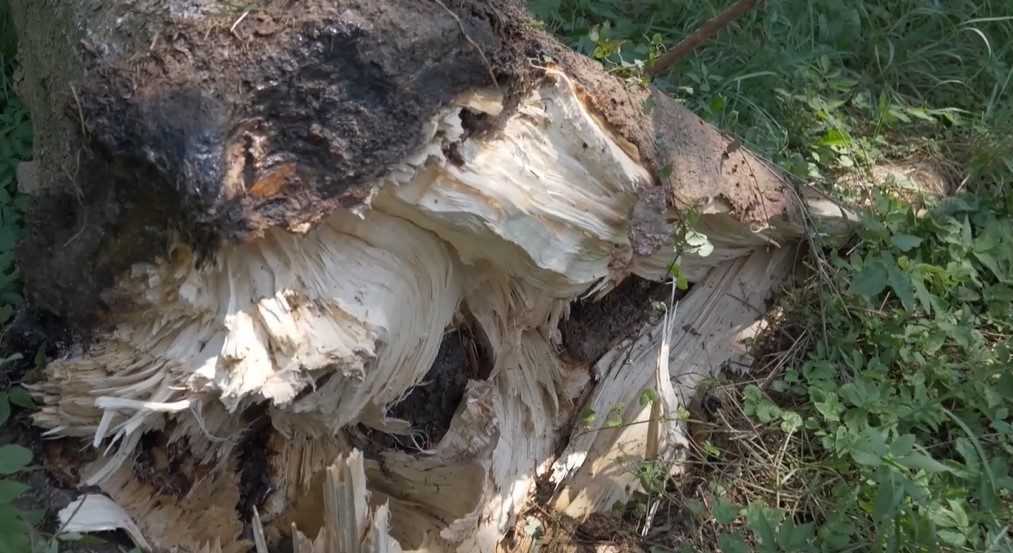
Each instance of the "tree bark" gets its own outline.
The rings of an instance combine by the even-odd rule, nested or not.
[[[107,517],[140,532],[154,550],[241,551],[294,539],[297,551],[495,551],[543,481],[553,490],[551,507],[579,518],[627,498],[636,484],[629,463],[649,456],[673,463],[683,436],[674,415],[697,379],[744,355],[741,339],[754,333],[766,299],[786,274],[791,244],[813,229],[842,235],[849,225],[844,210],[787,181],[779,172],[653,88],[619,80],[539,31],[520,3],[510,0],[274,0],[240,8],[212,0],[169,0],[49,2],[14,0],[13,7],[22,41],[22,93],[33,114],[39,168],[28,234],[18,253],[30,302],[65,319],[79,339],[32,387],[43,405],[34,420],[54,438],[90,440],[97,450],[94,462],[82,465],[82,484],[96,485],[122,509]],[[649,319],[651,292],[625,322],[578,315],[596,297],[622,306],[630,279],[664,282],[679,249],[679,267],[698,285],[664,321]],[[710,243],[698,249],[679,248],[688,223]],[[644,389],[656,389],[660,407],[642,407],[637,401]],[[593,422],[579,416],[589,406],[599,415]]]

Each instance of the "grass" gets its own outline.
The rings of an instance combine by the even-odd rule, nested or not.
[[[665,472],[645,465],[645,488],[664,503],[642,543],[652,551],[786,552],[791,551],[1011,551],[1013,424],[1013,246],[1008,234],[1013,220],[1013,3],[994,1],[779,0],[766,2],[653,83],[804,181],[815,183],[863,209],[861,236],[845,251],[830,251],[812,243],[802,285],[784,293],[757,366],[749,376],[723,375],[709,383],[689,421],[693,444],[685,475],[665,487],[658,485]],[[530,5],[547,27],[621,77],[642,81],[642,69],[663,51],[727,6],[730,1],[531,0]],[[922,162],[938,168],[958,194],[944,201],[920,198],[888,182],[871,191],[850,185],[878,164]],[[643,520],[644,501],[626,506],[630,522]]]
[[[639,475],[664,504],[643,543],[653,551],[1010,551],[1013,378],[1013,250],[1008,229],[1013,228],[1013,142],[1013,3],[996,0],[770,0],[653,83],[798,177],[846,195],[854,190],[836,187],[844,173],[864,172],[880,162],[919,160],[937,164],[962,194],[921,210],[887,187],[866,198],[861,237],[846,251],[823,251],[813,244],[808,282],[780,299],[781,316],[753,375],[715,378],[689,420],[694,443],[686,475],[675,485],[656,485],[665,472],[646,464]],[[642,81],[642,67],[729,3],[715,0],[531,0],[531,6],[546,26],[623,77]],[[22,300],[12,251],[22,224],[15,182],[16,164],[31,154],[30,122],[11,90],[15,42],[8,17],[0,21],[0,319],[4,323]],[[24,489],[15,478],[32,460],[15,446],[0,446],[0,551],[22,551],[30,532],[23,515],[12,506]],[[0,397],[0,423],[26,399],[13,391]]]
[[[827,170],[873,162],[901,151],[938,146],[945,148],[940,154],[961,168],[971,184],[1008,180],[1013,164],[1007,156],[1013,111],[1013,10],[1008,0],[962,0],[942,2],[915,0],[837,2],[832,0],[781,0],[763,3],[653,84],[684,101],[694,111],[740,137],[746,144],[804,178],[820,179]],[[529,3],[550,29],[558,33],[580,51],[604,61],[617,73],[631,75],[656,56],[661,47],[673,44],[727,6],[729,2],[709,0],[693,2],[601,0],[533,0]]]

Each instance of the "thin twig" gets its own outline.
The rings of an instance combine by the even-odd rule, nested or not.
[[[440,0],[432,0],[444,9],[450,16],[454,18],[457,23],[463,36],[478,53],[482,59],[491,78],[497,89],[502,90],[494,73],[492,65],[479,45],[470,37],[458,15],[451,10]]]
[[[88,137],[87,127],[81,101],[74,85],[72,82],[69,86],[72,93],[72,95],[75,101],[78,112],[82,135],[84,137]]]
[[[240,37],[235,33],[237,28],[250,14],[252,10],[245,10],[239,17],[232,25],[229,32],[238,38]]]
[[[647,74],[652,77],[660,75],[682,60],[691,52],[710,38],[715,35],[730,23],[753,8],[759,0],[740,0],[722,13],[704,23],[701,27],[668,51],[647,69]]]

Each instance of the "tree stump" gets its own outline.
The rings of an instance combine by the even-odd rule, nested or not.
[[[77,529],[124,526],[155,551],[282,551],[288,541],[299,551],[493,551],[502,547],[539,483],[552,497],[544,504],[579,519],[627,498],[636,490],[635,464],[647,458],[675,462],[684,436],[674,415],[697,380],[747,353],[742,342],[764,317],[765,302],[790,269],[792,247],[806,232],[847,233],[848,213],[798,185],[657,90],[611,75],[542,32],[514,0],[268,0],[242,5],[216,0],[52,1],[12,0],[22,46],[22,94],[34,117],[38,169],[20,262],[30,303],[65,320],[76,341],[31,387],[42,405],[34,420],[54,439],[88,439],[95,458],[81,462],[82,484],[101,488],[64,516]],[[670,296],[665,282],[675,261],[694,287],[662,317],[651,317],[651,303]],[[685,248],[688,223],[696,248]],[[603,297],[610,310],[589,307]]]

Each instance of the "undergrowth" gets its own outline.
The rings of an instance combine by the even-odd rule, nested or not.
[[[815,258],[809,283],[785,294],[771,358],[748,377],[726,377],[713,382],[707,394],[714,406],[694,413],[691,467],[684,486],[661,493],[673,506],[674,518],[689,518],[664,549],[743,551],[1013,551],[1008,524],[1013,518],[1013,417],[1013,235],[1013,203],[1008,196],[961,195],[926,210],[881,193],[863,221],[860,241],[852,250]]]
[[[0,327],[5,328],[21,302],[21,288],[15,261],[14,248],[21,234],[24,199],[17,193],[16,176],[18,163],[31,157],[32,140],[31,127],[27,112],[14,94],[12,83],[16,50],[16,38],[5,0],[0,2]],[[21,356],[16,355],[0,360],[0,553],[22,553],[34,549],[33,526],[39,522],[39,517],[16,506],[19,497],[29,490],[29,486],[19,480],[30,467],[34,455],[29,449],[13,443],[8,443],[10,434],[6,426],[15,408],[27,409],[32,407],[31,399],[23,388],[12,388],[4,370]]]
[[[899,155],[931,156],[943,161],[970,185],[1010,179],[1013,128],[1013,9],[1008,0],[954,0],[945,2],[916,0],[776,0],[763,2],[653,83],[705,118],[731,132],[756,151],[776,161],[795,174],[808,179],[830,178],[835,169],[846,169]],[[640,81],[644,65],[730,4],[730,0],[671,1],[667,0],[528,0],[535,14],[579,51],[603,61],[615,73]]]
[[[652,551],[790,552],[915,551],[1011,551],[1013,425],[1013,202],[1008,190],[1013,180],[1013,4],[1004,0],[898,1],[770,0],[759,5],[653,83],[800,179],[834,192],[862,212],[861,236],[844,251],[829,251],[810,243],[801,285],[785,293],[755,369],[748,375],[724,375],[709,383],[689,414],[691,446],[684,475],[668,481],[667,471],[646,463],[638,473],[649,498],[626,506],[631,522],[644,520],[644,509],[661,499],[661,506],[642,543]],[[644,67],[732,1],[529,0],[531,7],[549,29],[633,84],[645,83]],[[860,186],[880,163],[928,164],[944,176],[955,195],[943,201],[921,198],[886,182],[873,190]]]
[[[773,349],[753,375],[715,380],[689,422],[693,439],[688,472],[677,484],[657,485],[666,472],[646,465],[640,476],[649,492],[666,500],[644,542],[656,551],[1010,551],[1013,436],[1013,236],[1013,204],[1007,192],[1013,177],[1013,7],[1008,0],[768,0],[653,83],[796,176],[833,189],[842,173],[864,170],[884,160],[928,160],[939,166],[963,193],[924,210],[885,192],[866,204],[860,239],[847,251],[823,252],[814,244],[809,283],[785,294]],[[729,4],[725,0],[531,0],[530,5],[547,27],[624,78],[644,82],[643,69],[662,52]],[[21,223],[15,180],[17,163],[31,156],[30,122],[11,90],[15,42],[8,17],[0,17],[0,323],[5,324],[21,300],[13,253]],[[24,515],[12,506],[25,487],[13,478],[31,463],[30,453],[14,444],[0,446],[0,551],[23,551],[29,535]],[[0,424],[6,421],[12,404],[29,406],[17,391],[0,394]]]

